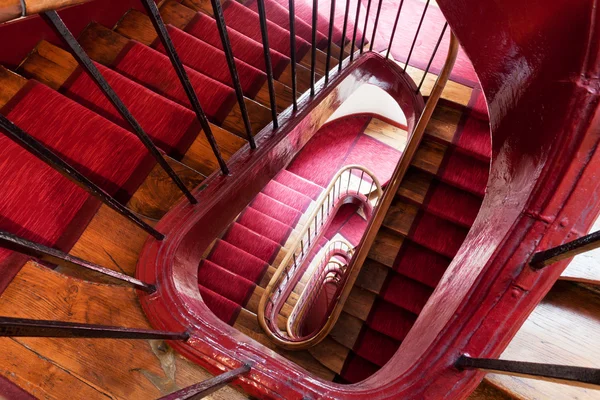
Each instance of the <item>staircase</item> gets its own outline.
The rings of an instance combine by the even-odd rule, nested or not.
[[[418,150],[402,182],[337,323],[325,340],[307,350],[293,352],[276,347],[259,326],[256,313],[266,286],[299,235],[318,198],[340,167],[352,164],[366,165],[386,187],[407,142],[406,127],[369,114],[347,116],[325,123],[293,160],[274,177],[209,247],[198,267],[198,288],[204,302],[219,319],[321,379],[344,384],[357,383],[375,374],[397,351],[460,248],[479,212],[485,193],[491,158],[490,130],[481,90],[452,82],[436,108]],[[142,145],[133,130],[67,50],[43,39],[14,70],[0,66],[0,112],[78,170],[152,227],[182,199],[182,193]],[[144,341],[2,337],[3,352],[0,358],[0,394],[9,393],[9,398],[85,398],[157,398],[210,377],[209,373],[171,349],[163,340]],[[126,12],[113,28],[92,21],[77,37],[81,45],[189,190],[202,186],[204,180],[219,169],[219,163],[148,16],[135,8]],[[0,216],[0,229],[132,276],[148,234],[7,138],[0,134]],[[0,315],[152,329],[133,290],[92,272],[36,261],[0,248],[0,265],[8,271],[0,280]],[[248,140],[242,109],[235,92],[210,2],[202,0],[162,1],[160,13],[201,103],[224,160],[234,159]],[[272,122],[272,105],[279,114],[294,104],[287,0],[266,0],[276,103],[272,104],[263,54],[257,1],[224,1],[222,7],[253,135]],[[505,352],[506,358],[556,362],[597,366],[597,349],[586,350],[581,343],[593,343],[599,332],[600,304],[596,293],[580,283],[597,285],[600,281],[586,269],[586,276],[572,268],[536,309]],[[329,50],[335,57],[327,62],[328,24],[321,16],[314,61],[311,52],[311,15],[304,7],[297,11],[295,83],[300,94],[310,90],[313,61],[318,79],[337,66],[341,41],[343,34],[337,25],[333,30],[334,42]],[[596,398],[599,391],[511,378],[491,374],[472,395],[472,399],[529,398]],[[354,207],[344,206],[326,233],[327,240],[342,237],[357,246],[369,222]],[[302,292],[297,289],[282,310],[281,328]],[[228,399],[247,398],[249,394],[227,387],[217,395]],[[423,71],[411,66],[407,70],[417,82]],[[427,96],[433,74],[429,74],[422,92]]]

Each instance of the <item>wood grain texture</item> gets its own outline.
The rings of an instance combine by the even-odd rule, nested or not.
[[[12,20],[21,17],[23,13],[22,4],[20,0],[0,0],[0,23]]]
[[[45,11],[54,10],[83,3],[90,0],[25,0],[26,8],[26,15],[31,15],[40,13]]]
[[[590,284],[600,286],[600,248],[583,254],[577,255],[571,262],[565,271],[561,275],[560,279]],[[598,219],[589,232],[595,232],[600,230],[600,219]]]
[[[600,368],[600,348],[597,341],[600,336],[600,295],[568,282],[557,282],[554,287],[536,308],[520,329],[500,358],[502,359]],[[517,377],[489,374],[485,379],[489,384],[506,392],[516,399],[600,399],[600,390],[589,389]]]
[[[16,95],[23,86],[27,83],[26,79],[1,66],[0,67],[0,82],[2,82],[2,86],[0,88],[0,108],[4,106],[8,101]]]

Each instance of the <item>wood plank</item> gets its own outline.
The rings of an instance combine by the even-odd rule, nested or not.
[[[388,210],[384,219],[383,225],[388,228],[402,235],[407,236],[418,212],[419,208],[417,205],[410,204],[401,198],[396,197],[392,202]]]
[[[449,80],[447,83],[441,96],[442,99],[449,100],[465,106],[469,103],[473,89],[465,85]],[[438,76],[432,73],[428,73],[421,89],[422,96],[429,96]],[[422,78],[425,70],[423,70],[410,66],[405,70],[418,85]],[[404,67],[404,63],[397,63],[403,67]]]
[[[356,341],[363,326],[363,321],[360,319],[342,311],[339,317],[329,335],[329,337],[335,340],[335,341],[349,349],[352,349]]]
[[[437,105],[427,126],[426,130],[426,134],[436,138],[448,144],[453,143],[455,135],[456,135],[460,121],[463,116],[466,109],[457,108],[442,102]]]
[[[596,249],[583,254],[577,255],[570,263],[566,269],[561,275],[560,279],[595,285],[600,285],[600,249]],[[600,217],[594,224],[590,230],[590,232],[595,232],[600,230]]]
[[[482,382],[475,390],[474,392],[469,395],[468,400],[511,400],[512,398],[507,394],[491,386],[487,382]]]
[[[363,133],[397,150],[402,151],[405,149],[407,142],[407,138],[408,134],[406,130],[392,125],[376,118],[372,118]]]
[[[358,277],[355,283],[359,288],[364,289],[376,294],[379,294],[387,278],[390,268],[374,260],[367,258],[364,262]]]
[[[366,321],[373,304],[377,296],[371,292],[367,290],[362,289],[358,287],[354,286],[344,305],[343,310],[347,313],[363,321]]]
[[[600,336],[600,295],[568,282],[558,282],[527,319],[500,358],[510,360],[518,360],[532,362],[561,364],[596,368],[600,368],[600,347],[596,345]],[[600,390],[596,390],[517,377],[502,375],[490,374],[484,379],[491,385],[510,394],[515,399],[600,399]]]
[[[163,341],[77,339],[18,338],[17,342],[36,354],[42,360],[49,362],[90,387],[112,398],[143,399],[159,397],[178,388],[185,387],[211,376],[200,367],[190,363],[174,353]],[[131,289],[85,282],[65,276],[32,262],[28,262],[0,298],[0,314],[15,317],[57,320],[145,328],[150,327],[138,303],[135,291]],[[18,376],[27,376],[32,384],[40,386],[46,384],[47,376],[28,376],[32,364],[16,360],[15,366],[10,371]],[[244,398],[229,387],[226,391],[233,399]],[[66,392],[74,387],[70,385],[60,389]],[[56,385],[68,382],[57,380]]]
[[[350,350],[348,349],[329,337],[326,337],[325,339],[313,347],[307,350],[312,356],[327,368],[339,374],[342,370],[344,364]]]
[[[411,164],[412,165],[422,170],[435,175],[438,171],[446,151],[447,146],[428,140],[423,140],[420,146],[417,150],[414,158]]]
[[[0,82],[2,82],[2,85],[0,89],[0,108],[7,104],[9,100],[13,98],[27,82],[27,80],[2,66],[0,66]]]
[[[371,248],[368,257],[373,260],[377,261],[391,268],[393,265],[399,250],[402,245],[404,238],[393,231],[384,227],[382,227],[379,231]]]
[[[433,175],[410,166],[398,190],[397,195],[405,198],[418,204],[422,204],[433,180]]]

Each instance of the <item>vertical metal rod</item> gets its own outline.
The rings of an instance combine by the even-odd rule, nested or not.
[[[235,90],[238,103],[242,116],[248,142],[252,149],[256,149],[256,144],[252,132],[252,128],[244,97],[243,90],[240,82],[235,60],[232,50],[225,21],[220,0],[211,0],[213,12],[216,23],[220,36],[222,45],[232,80],[233,86]]]
[[[55,30],[71,50],[75,58],[82,67],[124,119],[133,129],[133,133],[139,138],[142,143],[157,162],[165,171],[189,201],[189,202],[196,205],[197,201],[165,159],[147,134],[98,69],[62,20],[56,11],[49,11],[42,14],[47,23]]]
[[[297,111],[298,108],[297,103],[297,92],[296,51],[296,47],[295,20],[295,0],[289,0],[289,7],[290,29],[290,51],[292,83],[293,111]]]
[[[223,174],[227,175],[229,171],[218,147],[208,120],[205,113],[202,108],[197,95],[189,79],[189,77],[180,59],[156,5],[155,0],[141,0],[142,3],[151,19],[152,23],[165,50],[182,85],[185,92],[198,119],[220,167]]]
[[[308,245],[310,248],[311,244],[311,229],[309,225],[308,230]]]
[[[182,333],[130,328],[126,328],[101,325],[76,323],[57,321],[25,319],[20,318],[0,317],[0,337],[42,337],[65,338],[103,338],[126,339],[163,340],[186,340],[190,337],[186,331]]]
[[[570,258],[582,253],[593,250],[600,247],[600,230],[553,248],[538,252],[532,258],[530,262],[531,267],[536,270],[540,269],[546,266],[565,259]]]
[[[56,265],[87,269],[123,282],[137,289],[150,293],[156,291],[153,285],[146,284],[135,278],[70,255],[55,249],[25,239],[4,231],[0,231],[0,247],[8,249],[37,259],[43,261],[49,262]]]
[[[323,226],[324,222],[324,203],[322,203],[321,208],[321,226]]]
[[[404,72],[406,72],[407,67],[409,64],[410,59],[412,54],[419,34],[430,2],[430,0],[427,0],[426,4],[425,4],[423,12],[416,32],[409,52],[404,69]]]
[[[331,0],[330,15],[328,34],[328,40],[326,57],[325,76],[325,84],[327,84],[329,80],[330,65],[331,55],[331,47],[332,43],[333,29],[335,22],[335,14],[336,0]]]
[[[364,175],[364,171],[362,171],[361,176],[359,181],[359,185],[358,188],[357,193],[360,194],[360,190],[362,183]]]
[[[351,180],[352,172],[351,174],[352,170],[353,169],[348,170],[349,178],[348,176],[347,192],[346,191],[347,195],[349,192]]]
[[[346,45],[346,41],[347,27],[349,15],[350,1],[351,0],[346,0],[346,4],[342,34],[341,42],[340,47],[340,51],[338,67],[338,71],[342,71],[342,63],[344,56],[344,49]]]
[[[520,376],[553,382],[567,383],[573,385],[589,387],[596,389],[600,387],[600,369],[572,366],[536,363],[506,360],[475,358],[462,355],[457,361],[455,365],[458,369],[478,369],[506,375]]]
[[[264,4],[264,0],[257,0],[258,11],[262,38],[265,63],[269,93],[271,111],[273,123],[273,129],[277,129],[279,125],[278,124],[276,100],[274,85],[274,77],[270,53],[270,49],[268,35],[266,12]]]
[[[213,393],[227,385],[239,376],[248,373],[251,368],[251,364],[244,364],[242,367],[229,371],[194,385],[185,388],[160,398],[159,400],[192,400],[201,399]]]
[[[354,25],[352,40],[351,44],[350,61],[351,63],[354,59],[354,55],[356,43],[358,26],[359,24],[359,19],[361,8],[361,0],[357,0],[357,4],[356,15]]]
[[[311,49],[311,78],[310,82],[311,88],[311,96],[315,96],[315,89],[316,67],[316,50],[317,52],[316,44],[317,28],[318,18],[318,0],[313,0],[312,19],[312,26]]]
[[[382,1],[384,0],[379,0],[376,16],[374,23],[374,25],[371,42],[369,51],[373,51],[374,43],[379,20],[382,6]]]
[[[386,53],[386,58],[389,58],[393,43],[393,42],[397,28],[401,12],[403,6],[404,0],[401,0],[398,10],[391,34],[387,52]]]
[[[42,161],[57,171],[87,192],[100,200],[105,204],[130,220],[139,227],[143,229],[158,240],[164,239],[164,235],[160,233],[142,220],[127,208],[122,205],[101,188],[95,184],[70,165],[55,154],[34,138],[19,128],[4,116],[0,114],[0,126],[9,138]]]
[[[430,58],[421,80],[416,90],[416,93],[419,93],[424,82],[426,78],[428,72],[431,66],[439,47],[445,33],[448,23],[446,22],[440,35],[432,54]]]
[[[363,54],[367,31],[369,12],[370,14],[371,1],[373,0],[368,0],[366,13],[365,16],[365,20],[363,30],[363,34],[360,49],[360,54]]]

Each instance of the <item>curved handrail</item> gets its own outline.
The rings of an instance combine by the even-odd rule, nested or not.
[[[331,263],[337,265],[337,269],[341,270],[342,280],[347,270],[354,253],[355,249],[346,239],[338,239],[329,243],[323,254],[323,256],[318,263],[319,267],[315,269],[309,281],[306,285],[293,308],[287,321],[287,332],[289,336],[298,339],[300,338],[297,333],[298,327],[317,297],[319,289],[318,285],[325,281],[327,274],[332,271],[328,268]],[[331,258],[338,255],[343,252],[347,258],[347,262],[342,263]],[[327,273],[323,276],[324,271]],[[306,337],[301,338],[306,340]]]
[[[2,7],[0,10],[0,23],[2,23],[18,19],[24,17],[45,12],[79,4],[91,1],[89,0],[9,0],[2,3]]]
[[[373,173],[363,166],[357,165],[349,165],[340,169],[334,176],[326,189],[319,198],[314,209],[297,239],[277,269],[266,288],[260,302],[257,317],[260,325],[267,335],[272,340],[279,346],[284,347],[288,346],[290,339],[276,325],[276,317],[297,281],[305,263],[322,234],[326,229],[329,223],[327,219],[338,207],[354,198],[370,206],[374,198],[376,206],[383,193],[380,182]],[[352,174],[355,170],[361,172],[357,183]],[[363,185],[365,175],[372,180],[370,184]],[[370,215],[370,207],[366,211]],[[360,190],[368,188],[365,192]]]

